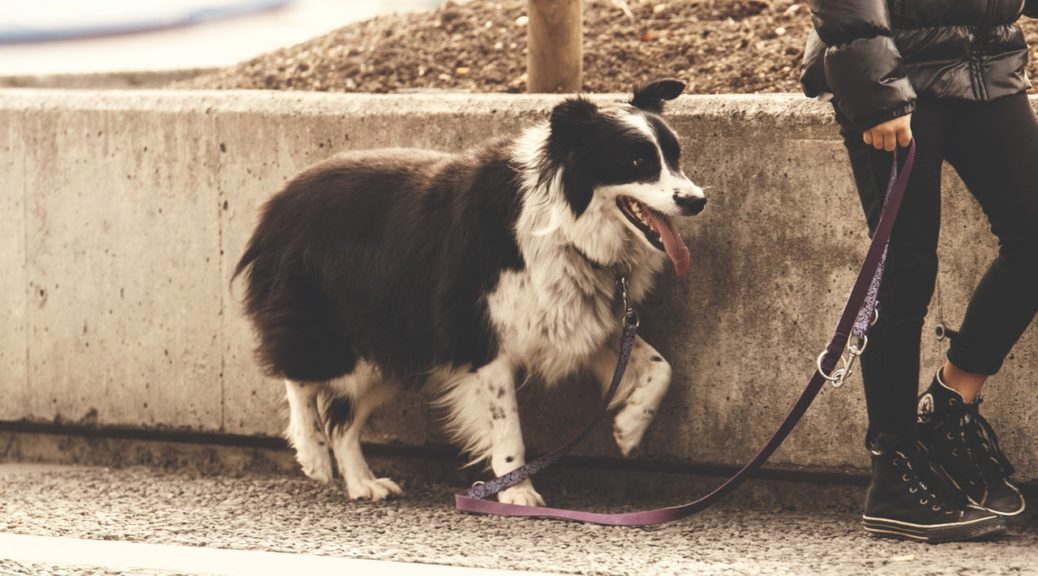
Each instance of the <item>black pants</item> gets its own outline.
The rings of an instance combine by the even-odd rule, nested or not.
[[[968,372],[990,375],[998,372],[1006,356],[1033,319],[1038,308],[1038,122],[1024,93],[988,102],[945,100],[920,100],[911,122],[917,145],[916,162],[891,239],[885,276],[879,293],[881,316],[869,334],[869,345],[861,360],[871,433],[913,434],[920,367],[921,330],[936,281],[938,236],[940,224],[941,167],[945,159],[952,165],[982,208],[999,243],[998,254],[974,292],[959,331],[948,352],[948,359],[956,366]],[[837,114],[870,231],[878,224],[892,157],[890,153],[878,151],[863,143],[861,132],[850,126]]]

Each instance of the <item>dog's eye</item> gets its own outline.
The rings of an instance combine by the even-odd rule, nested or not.
[[[638,157],[640,158],[635,158],[632,162],[632,166],[636,169],[644,168],[647,164],[647,160],[643,157]]]

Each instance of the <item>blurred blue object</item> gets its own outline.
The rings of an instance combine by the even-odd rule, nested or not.
[[[20,0],[0,0],[0,44],[20,44],[139,33],[193,25],[283,8],[296,0],[182,0],[175,2],[167,0],[37,0],[31,3]]]

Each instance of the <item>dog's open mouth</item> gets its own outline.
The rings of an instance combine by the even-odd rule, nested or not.
[[[690,251],[671,222],[666,216],[627,196],[619,196],[617,200],[617,204],[623,214],[636,228],[642,232],[650,244],[667,254],[671,261],[676,275],[683,276],[688,270],[690,266]]]

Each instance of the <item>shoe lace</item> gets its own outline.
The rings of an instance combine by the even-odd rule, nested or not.
[[[963,427],[966,444],[986,479],[999,478],[1004,478],[1012,475],[1015,470],[1013,466],[1001,451],[997,435],[986,419],[979,412],[980,398],[975,403],[963,405]]]
[[[894,461],[895,467],[903,465],[906,471],[901,478],[910,484],[909,491],[913,493],[921,491],[918,501],[920,505],[930,505],[933,511],[943,511],[947,514],[951,514],[967,505],[966,498],[940,478],[935,471],[929,457],[924,451],[919,450],[909,455],[899,451]]]
[[[934,431],[944,435],[944,440],[938,442],[935,448],[949,453],[955,460],[954,469],[946,471],[960,488],[968,493],[976,487],[985,485],[985,473],[967,442],[964,427],[968,419],[967,414],[969,407],[953,401],[948,409],[933,415],[933,421]],[[932,447],[924,445],[921,450],[926,451]]]

